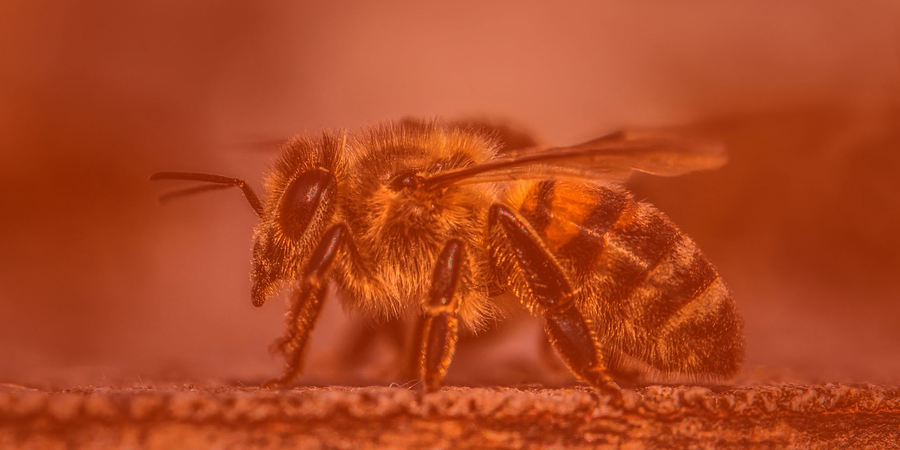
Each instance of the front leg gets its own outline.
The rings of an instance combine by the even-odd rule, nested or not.
[[[489,219],[490,257],[492,266],[506,273],[509,279],[519,275],[524,281],[524,286],[514,290],[531,310],[537,309],[544,315],[545,331],[551,344],[575,376],[604,391],[620,391],[619,387],[607,374],[598,340],[589,320],[574,305],[575,291],[559,263],[546,247],[541,239],[525,220],[503,205],[495,204],[490,208]]]
[[[304,353],[311,332],[319,315],[326,292],[330,273],[338,254],[352,248],[351,236],[346,225],[338,223],[327,231],[313,252],[299,280],[300,284],[292,300],[292,307],[289,314],[285,337],[276,343],[276,350],[285,355],[286,365],[284,372],[280,377],[265,382],[261,387],[268,388],[288,383],[294,379],[301,372]]]
[[[430,292],[425,305],[426,313],[419,332],[420,343],[419,366],[426,393],[438,390],[450,364],[458,338],[458,318],[459,302],[456,294],[465,257],[463,243],[455,238],[446,243],[435,265]]]

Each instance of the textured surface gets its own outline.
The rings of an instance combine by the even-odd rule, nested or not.
[[[451,388],[428,395],[398,387],[338,388],[301,388],[283,391],[259,391],[254,388],[217,387],[143,388],[124,389],[88,388],[48,392],[9,386],[0,390],[0,448],[304,448],[389,448],[639,448],[648,447],[727,448],[896,448],[900,435],[900,389],[872,385],[856,386],[833,384],[813,386],[785,384],[714,391],[700,387],[648,387],[628,392],[621,407],[611,406],[609,399],[582,388],[555,389]]]

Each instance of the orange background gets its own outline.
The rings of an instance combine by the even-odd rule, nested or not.
[[[329,2],[324,5],[224,1],[159,1],[142,3],[29,1],[0,3],[0,382],[135,383],[144,376],[250,380],[277,374],[281,363],[266,353],[267,344],[281,333],[284,308],[276,302],[258,310],[250,306],[248,273],[254,215],[235,191],[211,194],[160,208],[154,198],[164,188],[146,181],[156,170],[196,170],[246,177],[256,188],[279,142],[294,134],[410,116],[506,119],[552,144],[574,143],[620,127],[686,126],[727,143],[732,161],[722,170],[674,179],[637,178],[632,185],[637,195],[656,204],[698,242],[731,286],[747,324],[747,372],[762,368],[824,380],[898,382],[900,370],[900,288],[900,48],[900,7],[893,1],[620,3],[457,2],[441,6],[412,2]],[[538,365],[532,321],[478,349],[461,347],[450,381],[474,380],[488,363]],[[307,381],[343,382],[335,366],[343,336],[359,328],[331,301],[313,338]]]

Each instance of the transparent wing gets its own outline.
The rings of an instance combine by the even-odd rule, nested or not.
[[[434,186],[530,179],[576,179],[606,182],[622,182],[634,171],[663,176],[678,176],[692,171],[716,169],[725,164],[727,157],[722,146],[714,142],[683,137],[661,131],[629,131],[616,133],[574,146],[549,148],[533,147],[508,153],[499,158],[477,165],[437,174],[425,180],[426,184]]]

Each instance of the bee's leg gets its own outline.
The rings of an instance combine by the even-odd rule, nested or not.
[[[463,243],[453,238],[445,246],[439,257],[434,270],[430,292],[425,305],[426,315],[422,324],[419,366],[426,392],[438,390],[451,361],[458,338],[458,318],[459,300],[455,297],[465,257]]]
[[[327,289],[330,271],[338,254],[352,247],[352,243],[348,228],[343,224],[337,224],[327,231],[313,252],[300,279],[300,284],[293,297],[291,310],[288,316],[287,330],[284,338],[276,343],[276,350],[284,354],[286,359],[286,366],[282,376],[263,383],[262,388],[268,388],[287,383],[294,379],[301,372],[304,353],[307,341],[320,311]]]
[[[492,267],[519,274],[524,282],[523,289],[519,289],[520,299],[527,302],[533,301],[543,314],[546,333],[550,342],[573,374],[596,388],[607,391],[619,391],[620,389],[607,373],[597,337],[590,324],[590,320],[584,317],[574,304],[575,291],[559,263],[524,218],[520,217],[505,206],[496,204],[491,207],[489,215],[489,250]],[[530,298],[521,298],[526,291]]]
[[[620,384],[635,384],[639,382],[641,373],[638,369],[623,366],[620,358],[617,362],[613,353],[613,359],[610,359],[609,349],[604,354],[607,373]],[[568,369],[561,362],[547,334],[539,336],[538,349],[539,357],[543,364],[555,375],[559,375]]]

